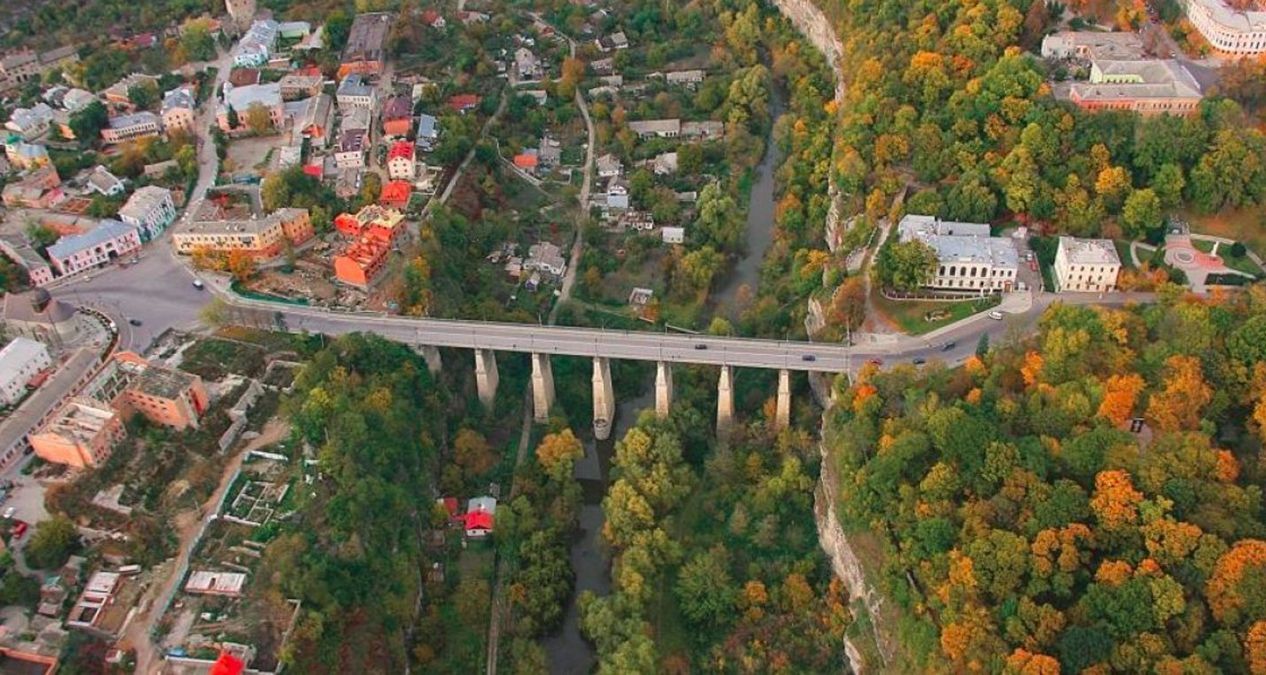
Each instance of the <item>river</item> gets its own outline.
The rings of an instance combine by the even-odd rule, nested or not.
[[[615,441],[622,438],[633,425],[642,411],[654,405],[653,381],[648,380],[642,394],[617,401],[615,425],[608,441],[595,441],[590,435],[585,443],[585,455],[575,465],[575,475],[582,485],[584,495],[578,518],[580,533],[570,550],[570,564],[575,573],[575,590],[559,632],[541,641],[552,673],[577,674],[590,672],[597,660],[592,646],[581,634],[579,626],[579,609],[576,599],[581,592],[587,590],[599,595],[606,595],[612,590],[609,571],[610,561],[600,538],[604,521],[601,502],[606,492]]]
[[[771,84],[769,105],[771,124],[771,131],[767,139],[763,158],[755,170],[754,180],[751,186],[744,236],[744,253],[737,260],[732,270],[714,296],[717,314],[736,320],[741,309],[737,304],[740,289],[746,286],[754,296],[759,281],[761,265],[773,239],[775,196],[775,184],[774,175],[778,165],[779,153],[773,138],[772,125],[783,112],[784,104],[781,91]]]

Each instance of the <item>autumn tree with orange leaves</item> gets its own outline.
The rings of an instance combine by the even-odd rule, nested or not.
[[[1149,423],[1161,431],[1194,430],[1199,424],[1201,411],[1212,400],[1213,391],[1204,380],[1200,361],[1192,356],[1176,355],[1168,358],[1165,363],[1164,388],[1150,398],[1146,414]]]

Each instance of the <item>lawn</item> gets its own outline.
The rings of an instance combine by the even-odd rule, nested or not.
[[[1184,210],[1178,215],[1189,223],[1193,232],[1213,235],[1241,241],[1260,255],[1266,248],[1266,217],[1260,208],[1246,208],[1237,210],[1228,210],[1212,215],[1201,215]]]
[[[1246,255],[1237,257],[1230,255],[1230,247],[1226,245],[1218,246],[1217,255],[1228,268],[1258,277],[1263,276],[1263,270]],[[1192,238],[1194,248],[1206,253],[1214,253],[1214,242]]]
[[[938,301],[898,301],[887,299],[877,292],[874,299],[877,308],[889,319],[900,326],[903,331],[912,335],[921,335],[997,306],[1002,300],[997,295],[952,302]],[[941,312],[941,316],[933,320],[927,320],[928,312]]]
[[[1118,255],[1124,268],[1133,269],[1137,267],[1137,264],[1133,257],[1131,247],[1131,242],[1123,240],[1113,240],[1114,245]]]

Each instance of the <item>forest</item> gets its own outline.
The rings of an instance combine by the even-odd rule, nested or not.
[[[1266,139],[1234,101],[1213,96],[1190,118],[1163,116],[1142,118],[1131,112],[1085,112],[1052,96],[1044,66],[1031,52],[1054,23],[1050,4],[1028,0],[986,0],[982,2],[875,0],[820,0],[820,6],[831,16],[845,49],[844,68],[848,80],[839,135],[835,137],[834,170],[838,187],[874,219],[887,214],[893,196],[910,185],[905,211],[975,222],[989,222],[1008,217],[1052,231],[1081,236],[1116,235],[1139,238],[1161,227],[1163,214],[1185,206],[1204,213],[1260,205],[1266,200]]]
[[[1162,287],[1157,304],[1116,308],[1053,305],[1032,339],[1013,339],[953,370],[937,366],[864,371],[829,415],[826,441],[838,482],[840,519],[853,538],[879,541],[870,566],[900,614],[885,627],[899,645],[898,669],[958,672],[1262,672],[1266,665],[1266,532],[1260,483],[1266,471],[1266,289],[1256,287],[1237,295],[1192,296],[1173,285]]]

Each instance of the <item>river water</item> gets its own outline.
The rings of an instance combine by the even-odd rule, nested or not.
[[[737,305],[739,290],[746,286],[753,295],[758,285],[761,265],[765,255],[773,240],[775,197],[775,184],[774,175],[778,165],[779,153],[774,141],[771,126],[771,134],[767,137],[764,155],[756,170],[755,178],[751,186],[744,238],[745,243],[743,256],[739,257],[732,270],[714,296],[717,314],[735,319],[743,308]],[[784,109],[781,90],[772,85],[770,97],[770,119],[775,122]]]
[[[610,440],[596,442],[591,436],[585,441],[585,456],[575,464],[575,474],[582,486],[584,496],[578,519],[581,532],[570,550],[570,564],[575,573],[575,590],[559,632],[542,640],[551,673],[572,675],[590,672],[596,661],[594,650],[581,634],[579,626],[579,608],[575,598],[586,589],[598,595],[606,595],[612,590],[609,571],[610,561],[601,539],[601,531],[604,521],[601,505],[602,498],[606,494],[610,465],[615,443],[633,426],[642,410],[654,407],[653,383],[649,381],[640,396],[617,400],[616,417]]]

